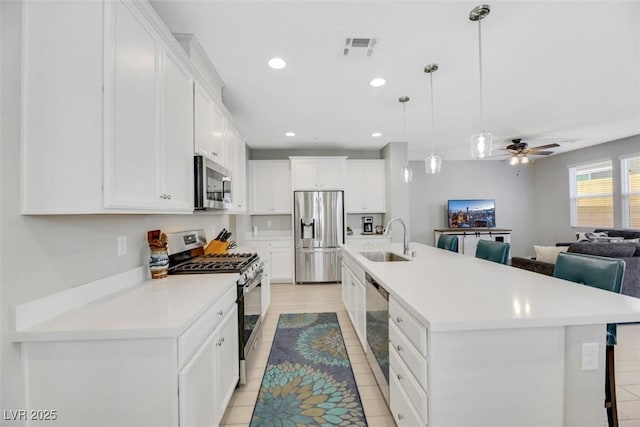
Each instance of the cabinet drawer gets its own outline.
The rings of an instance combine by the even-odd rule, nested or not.
[[[399,385],[403,388],[406,394],[419,415],[425,423],[428,423],[428,398],[427,394],[420,385],[406,366],[394,348],[391,348],[389,353],[390,359],[390,376],[393,376],[397,380]]]
[[[405,392],[395,376],[391,375],[389,380],[390,390],[390,409],[394,419],[398,427],[409,427],[426,426],[426,423],[423,422],[412,406]]]
[[[413,344],[424,357],[428,356],[427,341],[427,328],[412,315],[401,306],[395,299],[391,298],[389,306],[389,314],[392,321]]]
[[[418,352],[402,333],[394,324],[390,324],[389,329],[389,336],[390,346],[394,348],[397,353],[417,380],[420,385],[424,390],[428,390],[428,369],[427,362],[423,356],[418,353]]]
[[[210,334],[236,302],[237,296],[237,290],[235,284],[229,290],[225,292],[221,298],[217,301],[198,319],[194,323],[191,327],[178,337],[178,367],[182,367]]]

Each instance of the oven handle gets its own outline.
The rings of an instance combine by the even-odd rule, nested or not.
[[[262,276],[260,275],[255,278],[250,284],[243,286],[243,295],[245,295],[254,289],[261,284],[261,282]]]

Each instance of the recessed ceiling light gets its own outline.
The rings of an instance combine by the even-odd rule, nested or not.
[[[386,82],[386,80],[382,78],[373,78],[375,79],[371,80],[370,85],[373,87],[378,87],[383,86]]]
[[[293,132],[289,131],[291,132],[287,132],[286,131],[285,136],[290,137],[292,137],[296,135],[295,132]]]
[[[380,135],[383,135],[379,132],[375,132],[370,135],[375,138],[382,136]]]
[[[268,64],[269,66],[274,69],[282,69],[286,67],[286,63],[283,59],[276,57],[269,59]]]

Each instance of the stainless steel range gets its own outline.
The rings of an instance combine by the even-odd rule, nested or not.
[[[252,352],[258,342],[261,331],[262,315],[262,283],[264,264],[256,253],[236,253],[204,255],[204,248],[206,244],[206,239],[203,229],[168,234],[169,266],[169,274],[203,274],[226,273],[239,273],[240,277],[237,283],[238,322],[239,328],[240,381],[241,385],[246,383],[247,364],[250,360]]]

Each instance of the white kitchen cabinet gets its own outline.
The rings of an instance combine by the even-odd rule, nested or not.
[[[398,426],[426,426],[429,422],[429,408],[428,347],[428,329],[406,310],[393,296],[389,301],[389,335],[390,397],[390,408],[393,416]]]
[[[227,213],[237,214],[246,212],[247,208],[246,198],[247,190],[246,167],[246,145],[242,136],[233,126],[228,123],[226,135],[226,148],[228,168],[230,169],[232,180],[232,208],[227,211]]]
[[[346,157],[290,157],[291,163],[291,181],[293,190],[344,190],[346,181]]]
[[[147,3],[120,0],[111,2],[65,2],[61,3],[29,2],[24,5],[24,66],[22,128],[26,130],[22,140],[22,212],[27,214],[113,213],[193,212],[191,184],[181,174],[192,176],[192,153],[187,153],[186,146],[191,146],[192,123],[190,116],[192,91],[186,55]],[[73,50],[69,46],[69,40],[74,40]],[[176,114],[186,103],[187,109]],[[186,147],[177,147],[178,141]]]
[[[226,127],[227,119],[219,106],[215,102],[212,109],[213,118],[212,116],[212,132],[211,159],[223,166],[228,168],[227,159]]]
[[[161,135],[163,162],[162,175],[164,179],[162,189],[164,210],[174,210],[184,212],[192,212],[194,207],[193,152],[191,144],[184,141],[193,141],[193,81],[188,71],[171,52],[167,51],[164,57],[164,89],[162,122],[163,126]]]
[[[194,105],[194,110],[195,120],[194,124],[195,132],[194,149],[195,153],[204,156],[226,168],[230,168],[227,162],[227,150],[226,127],[227,120],[224,113],[218,104],[213,95],[204,85],[197,82],[195,86]]]
[[[58,411],[58,424],[65,426],[127,427],[148,426],[210,426],[219,425],[239,378],[238,322],[236,275],[186,275],[137,283],[138,277],[143,278],[144,266],[134,270],[50,296],[45,305],[53,315],[43,321],[33,322],[38,328],[24,327],[18,340],[25,373],[26,409],[52,408]],[[85,301],[79,309],[76,305],[78,301]],[[68,308],[56,312],[60,305]]]
[[[507,243],[511,243],[511,229],[494,229],[468,229],[464,230],[460,229],[438,229],[434,230],[434,246],[437,246],[438,240],[441,234],[454,235],[458,237],[458,253],[470,256],[475,256],[476,247],[479,240],[487,240]]]
[[[247,246],[254,248],[260,251],[262,255],[268,257],[270,268],[270,283],[291,283],[293,279],[293,251],[292,242],[290,238],[284,239],[262,240],[247,239]]]
[[[264,269],[261,284],[262,289],[261,292],[261,305],[263,319],[266,314],[268,310],[270,304],[271,298],[271,272],[270,274],[271,267],[270,256],[266,255],[264,251],[260,253],[261,259],[264,263]]]
[[[386,200],[385,195],[385,160],[346,160],[346,171],[347,175],[345,195],[345,207],[346,213],[384,213]]]
[[[291,177],[288,160],[253,160],[249,162],[250,174],[250,213],[254,215],[287,214],[291,214],[292,208]]]
[[[239,380],[238,329],[238,316],[237,305],[234,304],[229,310],[223,310],[226,314],[205,341],[178,374],[179,385],[180,426],[210,426],[219,424]]]
[[[366,348],[366,288],[364,282],[364,271],[347,256],[343,254],[342,271],[342,294],[344,303],[353,326],[363,348]]]

